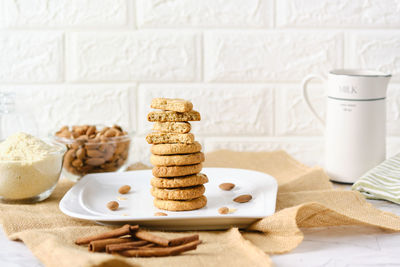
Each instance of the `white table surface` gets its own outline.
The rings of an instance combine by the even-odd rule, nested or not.
[[[306,266],[310,267],[319,266],[335,267],[344,266],[400,266],[400,233],[388,233],[379,229],[357,226],[340,226],[338,227],[333,227],[302,229],[305,235],[303,242],[297,248],[290,252],[285,254],[272,256],[272,260],[276,266]],[[0,267],[28,266],[31,267],[43,266],[32,254],[23,243],[17,242],[9,241],[2,230],[0,230]],[[388,211],[400,215],[400,205],[396,205],[385,201],[369,201],[382,210]]]

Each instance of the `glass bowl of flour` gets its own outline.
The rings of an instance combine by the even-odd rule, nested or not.
[[[64,146],[40,139],[25,133],[17,133],[10,136],[0,143],[0,202],[5,203],[33,203],[41,201],[49,197],[55,188],[61,174],[63,157],[66,150]]]

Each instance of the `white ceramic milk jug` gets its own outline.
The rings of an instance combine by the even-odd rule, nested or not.
[[[362,175],[367,171],[385,160],[386,154],[386,107],[385,102],[387,85],[390,79],[391,75],[376,71],[366,70],[333,70],[329,72],[327,80],[317,75],[310,75],[305,78],[302,83],[303,95],[305,101],[310,110],[325,127],[325,168],[332,181],[347,183],[353,183]],[[327,88],[327,111],[325,120],[318,115],[310,102],[307,91],[307,84],[314,78],[324,81]]]

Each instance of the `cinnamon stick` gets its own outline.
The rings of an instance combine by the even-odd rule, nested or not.
[[[138,225],[131,226],[127,224],[121,227],[107,232],[96,235],[84,237],[83,238],[79,238],[74,242],[78,245],[81,245],[90,243],[92,241],[105,239],[118,237],[134,233],[135,232],[139,229]]]
[[[169,246],[174,247],[172,246],[177,246],[181,245],[197,240],[199,240],[199,236],[198,234],[194,234],[196,235],[186,236],[169,240]]]
[[[119,252],[120,255],[128,257],[156,257],[171,256],[180,254],[184,252],[196,249],[198,244],[202,243],[201,242],[200,240],[196,240],[179,246],[171,247],[153,248],[133,250],[127,250]]]
[[[129,228],[131,233],[133,233],[139,230],[139,225],[130,225]]]
[[[100,252],[105,251],[107,246],[111,244],[118,244],[131,242],[132,240],[128,238],[112,238],[108,239],[105,239],[92,241],[89,243],[88,250],[92,252]]]
[[[140,240],[142,241],[137,241],[124,243],[114,244],[110,244],[106,246],[106,252],[109,253],[120,251],[124,250],[131,249],[138,247],[141,247],[149,244],[149,242],[148,241]]]
[[[139,249],[146,249],[151,248],[156,246],[156,244],[152,243],[139,247],[137,248]]]
[[[145,231],[137,231],[134,235],[136,238],[154,243],[161,246],[166,247],[169,245],[169,240],[165,238],[157,236]]]
[[[152,243],[142,246],[134,248],[132,249],[142,250],[156,248],[167,248],[165,247],[161,247],[153,243]]]
[[[114,254],[120,252],[118,251],[129,250],[142,250],[151,249],[156,247],[156,244],[152,243],[148,243],[148,242],[143,240],[143,241],[140,242],[147,242],[148,244],[141,246],[133,246],[130,248],[123,248],[124,249],[110,251],[111,254]],[[109,246],[113,246],[111,245],[110,245],[106,247],[106,251]],[[125,244],[121,244],[121,246],[122,247],[122,245],[126,245]],[[157,248],[160,248],[158,245]],[[163,247],[161,248],[166,248],[164,247]]]

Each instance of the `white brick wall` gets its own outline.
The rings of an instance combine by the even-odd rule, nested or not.
[[[384,27],[382,28],[391,27],[396,28],[400,27],[400,18],[399,14],[400,8],[400,2],[396,0],[342,0],[338,1],[326,0],[277,0],[277,25],[280,27],[311,27],[309,28],[319,27],[323,28],[330,27],[336,27],[349,28],[354,27],[367,28]]]
[[[64,63],[63,40],[63,34],[56,32],[2,32],[0,36],[0,82],[19,83],[52,82],[63,82]]]
[[[18,93],[19,106],[37,126],[42,136],[65,124],[92,123],[121,124],[134,134],[134,145],[130,160],[148,162],[149,148],[143,138],[152,125],[146,121],[150,98],[158,96],[190,98],[203,117],[203,121],[193,123],[195,132],[206,151],[224,148],[249,151],[284,149],[307,164],[323,164],[323,130],[306,108],[302,100],[299,85],[302,78],[309,73],[324,73],[331,68],[371,68],[393,73],[388,95],[387,115],[388,119],[388,155],[400,152],[400,0],[226,0],[134,0],[0,0],[0,91],[14,91]],[[316,83],[311,86],[312,99],[319,113],[324,115],[325,109],[324,90],[322,84]]]
[[[249,27],[267,27],[272,25],[272,1],[252,0],[232,0],[228,1],[222,0],[187,0],[179,1],[137,0],[138,18],[138,27],[150,28],[175,27],[179,28],[198,27],[240,27],[244,26]]]
[[[140,81],[196,81],[199,70],[197,65],[199,45],[195,34],[191,33],[177,33],[169,31],[165,32],[157,31],[139,32],[109,32],[95,33],[87,32],[70,34],[67,43],[69,51],[67,75],[68,79],[75,82],[90,81],[127,81],[131,80]]]
[[[3,0],[0,4],[1,8],[0,13],[0,28],[28,28],[73,27],[79,28],[84,27],[125,26],[128,20],[128,0],[59,0],[55,1],[41,0]]]
[[[333,68],[339,68],[343,66],[342,45],[342,34],[338,33],[312,32],[300,32],[251,31],[228,31],[222,32],[220,31],[212,32],[205,33],[204,40],[204,61],[205,81],[212,81],[236,82],[245,81],[256,82],[279,81],[298,81],[311,72],[325,72]]]
[[[103,85],[97,84],[73,85],[63,85],[40,85],[0,86],[0,90],[12,90],[17,92],[18,101],[17,106],[22,116],[26,116],[36,124],[40,135],[48,135],[65,125],[85,124],[89,123],[110,125],[116,123],[132,131],[136,131],[136,114],[135,109],[131,108],[132,103],[136,102],[136,84]]]
[[[275,102],[276,104],[276,136],[317,136],[323,134],[323,128],[317,120],[306,107],[303,100],[301,91],[298,85],[283,85],[275,86],[276,94]],[[310,100],[313,102],[313,106],[319,114],[323,117],[325,116],[325,95],[324,90],[321,85],[317,86],[310,86],[309,89]]]
[[[349,53],[351,61],[350,66],[358,66],[364,68],[375,68],[394,74],[393,81],[400,81],[400,32],[396,31],[385,32],[385,33],[373,31],[372,33],[365,33],[353,34],[351,37],[351,46]],[[398,16],[400,20],[400,8],[399,6]]]

